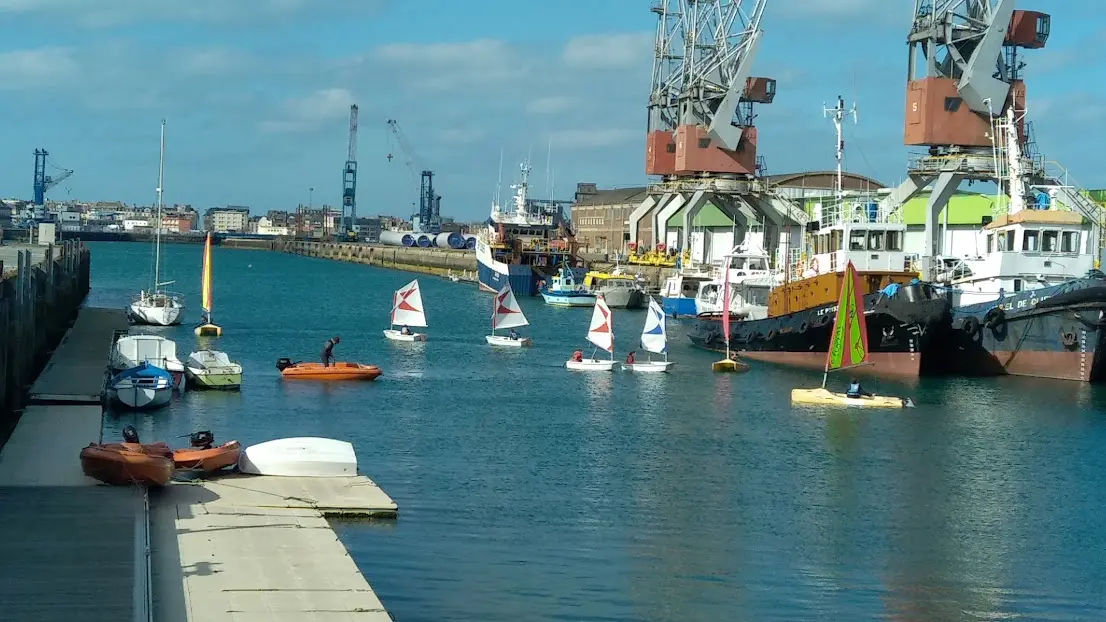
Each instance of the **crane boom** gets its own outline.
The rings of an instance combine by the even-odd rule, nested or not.
[[[341,235],[345,237],[355,237],[357,215],[356,210],[357,153],[358,111],[358,106],[354,104],[350,106],[348,152],[343,172],[343,188],[342,219]]]

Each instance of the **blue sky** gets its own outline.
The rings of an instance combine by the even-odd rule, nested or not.
[[[644,128],[655,22],[647,0],[562,0],[558,2],[346,0],[0,0],[0,113],[5,122],[0,151],[0,195],[30,198],[34,148],[48,148],[53,163],[77,171],[48,196],[149,203],[156,187],[159,119],[168,119],[166,201],[205,207],[227,204],[249,205],[256,211],[294,208],[314,186],[314,203],[339,204],[349,103],[360,104],[359,214],[409,214],[418,190],[387,132],[386,119],[396,118],[424,167],[436,170],[443,215],[473,220],[486,215],[497,176],[500,148],[505,151],[505,181],[532,147],[536,192],[547,195],[545,151],[550,138],[558,198],[570,198],[578,181],[593,181],[604,187],[644,184]],[[839,93],[860,106],[860,125],[848,129],[848,168],[892,184],[901,179],[906,153],[901,145],[907,32],[912,0],[770,0],[763,23],[765,35],[753,73],[779,79],[776,103],[759,108],[760,141],[770,174],[833,166],[833,129],[820,110]],[[1084,186],[1106,187],[1101,153],[1106,142],[1106,65],[1100,61],[1106,29],[1095,0],[1041,0],[1020,6],[1054,15],[1048,49],[1025,54],[1030,107],[1040,148],[1067,167]]]

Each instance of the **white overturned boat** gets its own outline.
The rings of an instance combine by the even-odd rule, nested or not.
[[[353,446],[350,442],[318,437],[298,437],[274,440],[247,447],[241,454],[238,465],[240,472],[259,475],[299,477],[332,477],[353,476],[357,475],[357,461]]]
[[[647,360],[648,361],[623,364],[623,369],[629,371],[650,373],[667,372],[675,363],[667,361],[667,345],[664,309],[654,299],[649,298],[648,313],[641,336],[641,347],[651,354],[664,354],[664,361]]]
[[[176,343],[170,340],[156,335],[129,335],[116,340],[111,352],[110,363],[111,368],[116,374],[144,363],[164,369],[172,375],[174,388],[180,389],[184,388],[184,377],[185,369],[183,363],[177,358]]]
[[[404,333],[402,329],[396,330],[395,326],[412,327],[423,327],[427,326],[419,284],[417,278],[394,293],[391,317],[390,328],[383,331],[386,338],[390,340],[407,342],[426,341],[426,334],[412,331]]]
[[[566,362],[566,366],[569,370],[584,371],[613,371],[615,364],[613,359],[614,339],[611,312],[603,297],[599,295],[596,299],[587,338],[595,347],[591,358],[582,358],[578,359],[574,357]],[[595,354],[600,348],[609,352],[611,358],[606,360],[595,358]]]
[[[489,345],[512,347],[532,346],[532,341],[530,337],[503,335],[495,335],[496,329],[511,329],[525,326],[529,324],[516,299],[508,282],[493,298],[492,334],[484,336]]]

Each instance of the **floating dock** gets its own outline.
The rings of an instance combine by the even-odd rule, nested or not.
[[[175,482],[152,495],[152,568],[155,620],[169,622],[268,620],[272,622],[326,620],[391,622],[391,617],[325,519],[330,515],[395,517],[397,510],[395,502],[367,477],[303,478],[230,475],[192,483]]]
[[[85,307],[80,310],[76,320],[58,346],[31,388],[30,398],[31,404],[101,404],[107,369],[115,333],[128,331],[128,321],[124,310]]]

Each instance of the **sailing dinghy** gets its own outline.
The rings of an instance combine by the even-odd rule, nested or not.
[[[822,387],[814,389],[792,389],[792,404],[869,407],[882,408],[905,408],[915,406],[909,397],[867,396],[852,399],[844,393],[832,392],[825,388],[829,373],[870,365],[866,322],[864,314],[862,293],[857,287],[859,277],[851,260],[847,265],[843,281],[824,373]]]
[[[623,364],[623,369],[628,371],[654,373],[659,372],[666,372],[676,363],[667,361],[667,347],[665,317],[663,309],[654,299],[650,297],[647,315],[641,336],[641,347],[651,354],[661,354],[665,357],[663,361],[654,361],[651,357],[648,361]]]
[[[571,370],[584,371],[613,371],[615,364],[613,359],[614,339],[611,311],[600,293],[596,299],[587,338],[595,347],[592,354],[591,358],[574,357],[566,362],[566,367]],[[610,356],[608,360],[594,358],[599,349],[606,350]]]
[[[427,326],[419,284],[417,278],[394,293],[390,328],[383,331],[386,338],[395,341],[413,342],[418,341],[426,341],[426,334],[412,331],[406,334],[401,330],[394,329],[396,326],[415,327],[423,327]]]
[[[523,336],[513,337],[506,335],[495,335],[496,329],[511,329],[525,326],[529,324],[514,295],[509,282],[493,297],[492,335],[485,335],[488,345],[515,347],[532,346],[532,338]]]
[[[205,240],[202,269],[202,307],[203,323],[194,329],[195,335],[200,336],[222,336],[222,328],[212,322],[212,241],[211,232],[208,232]]]
[[[732,292],[730,286],[730,269],[727,264],[723,270],[724,274],[722,292],[723,303],[722,314],[722,334],[725,345],[726,358],[712,364],[712,370],[716,372],[727,372],[731,373],[749,371],[749,366],[743,362],[733,359],[730,352],[731,326],[731,306]]]

